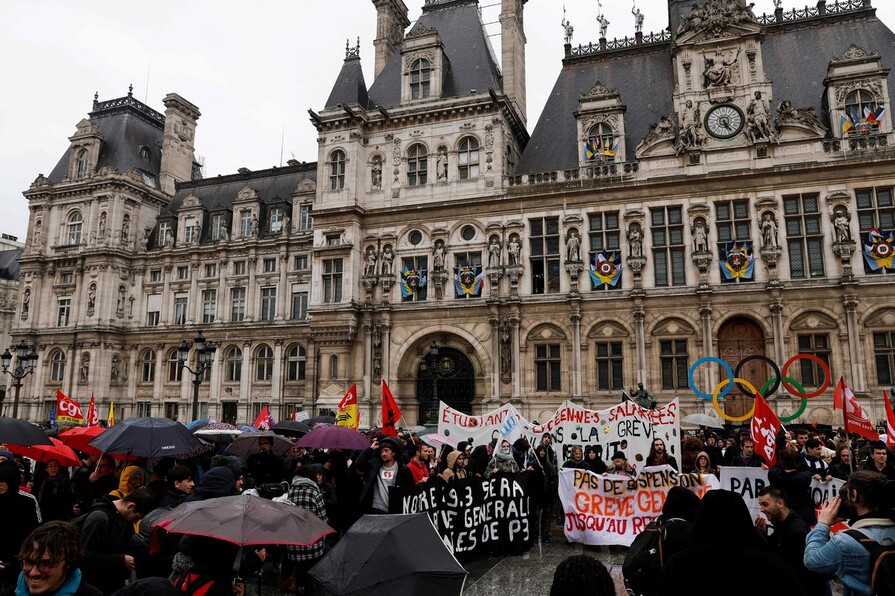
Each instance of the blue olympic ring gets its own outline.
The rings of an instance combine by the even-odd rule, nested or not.
[[[688,375],[688,384],[690,389],[698,396],[705,400],[712,400],[713,396],[702,391],[696,388],[693,375],[698,366],[707,362],[715,362],[721,365],[727,373],[729,379],[735,379],[733,371],[730,365],[720,358],[710,356],[701,358],[694,363],[690,368]],[[731,390],[735,383],[729,381],[727,385],[718,396],[719,398],[725,396]]]

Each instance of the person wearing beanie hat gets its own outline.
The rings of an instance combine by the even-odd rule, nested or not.
[[[361,452],[355,464],[356,468],[364,474],[364,482],[360,496],[360,508],[363,513],[374,513],[381,514],[388,513],[389,505],[389,492],[391,487],[401,488],[414,486],[413,476],[408,468],[401,460],[401,444],[396,438],[388,436],[380,440],[374,440],[370,447]]]

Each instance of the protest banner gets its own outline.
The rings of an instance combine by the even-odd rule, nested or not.
[[[449,484],[437,477],[411,488],[393,489],[390,493],[390,514],[428,513],[444,542],[458,558],[468,559],[497,554],[520,554],[528,549],[537,537],[536,514],[531,505],[532,473],[525,472],[517,474],[498,474],[489,478],[458,479]]]
[[[770,486],[767,470],[760,468],[734,467],[726,466],[720,468],[720,480],[721,488],[740,494],[746,503],[753,518],[761,514],[758,499],[758,494],[763,488]],[[825,501],[838,495],[840,488],[845,485],[846,481],[835,478],[829,481],[812,479],[810,486],[810,492],[816,509],[820,508]]]
[[[643,467],[654,439],[661,438],[665,442],[667,451],[676,458],[680,458],[679,402],[675,399],[664,407],[653,410],[645,409],[633,402],[626,401],[604,410],[590,410],[566,400],[545,423],[535,425],[523,418],[511,404],[506,404],[495,410],[480,416],[470,416],[453,409],[442,402],[440,406],[439,433],[461,441],[471,438],[479,445],[508,434],[508,429],[516,430],[516,425],[507,422],[510,417],[516,417],[522,432],[533,446],[539,444],[544,434],[549,434],[554,442],[560,464],[569,457],[572,445],[595,448],[599,457],[608,463],[615,451],[623,451],[636,470]]]
[[[615,545],[630,546],[635,537],[652,521],[661,514],[668,493],[673,486],[682,486],[690,489],[701,498],[705,492],[719,487],[718,479],[714,475],[680,474],[669,465],[645,467],[636,478],[610,474],[598,475],[587,470],[573,469],[561,469],[559,475],[559,494],[564,513],[564,533],[568,540],[589,545]]]

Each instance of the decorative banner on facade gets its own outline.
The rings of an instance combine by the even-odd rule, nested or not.
[[[64,394],[61,390],[57,390],[57,404],[56,408],[57,414],[57,423],[60,425],[84,425],[84,418],[82,410],[78,402]]]
[[[723,275],[726,280],[739,279],[744,279],[749,280],[753,279],[754,269],[754,257],[751,246],[748,242],[739,243],[735,242],[730,242],[725,245],[724,257],[719,264]]]
[[[409,269],[406,265],[402,271],[401,293],[403,298],[407,298],[413,296],[419,288],[427,286],[427,279],[426,270],[422,270],[418,271],[414,269]]]
[[[535,425],[523,418],[510,403],[481,416],[470,416],[453,409],[441,401],[439,415],[439,433],[460,441],[473,437],[474,445],[480,445],[502,436],[502,429],[509,415],[517,417],[522,432],[533,446],[537,445],[545,434],[550,434],[561,463],[568,458],[573,445],[594,448],[601,459],[608,463],[615,451],[623,451],[629,463],[637,469],[643,467],[653,440],[661,437],[670,454],[680,459],[679,407],[676,399],[665,406],[654,410],[645,409],[633,402],[626,401],[601,411],[589,410],[569,401],[564,402],[544,424]]]
[[[848,109],[847,114],[840,117],[841,135],[851,134],[866,135],[878,131],[886,108],[880,106],[875,108],[865,107],[861,113],[859,106],[853,106]]]
[[[454,276],[456,297],[477,297],[481,295],[483,284],[484,274],[480,265],[473,266],[454,267]]]
[[[758,499],[758,493],[764,488],[770,486],[767,470],[759,468],[723,466],[720,470],[720,488],[736,493],[742,496],[753,518],[761,514]],[[811,495],[816,508],[820,508],[825,501],[838,495],[840,488],[845,485],[846,481],[838,479],[823,481],[812,479],[810,487]]]
[[[459,557],[466,559],[494,554],[520,554],[528,550],[536,537],[535,513],[531,506],[534,474],[526,472],[512,475],[498,474],[488,479],[459,479],[447,485],[437,477],[411,488],[391,489],[389,508],[392,514],[428,513],[445,544]]]
[[[607,136],[591,136],[587,141],[585,145],[584,158],[586,162],[602,162],[608,159],[614,158],[617,154],[619,142],[618,138]]]
[[[872,271],[876,271],[882,268],[893,269],[893,251],[895,251],[895,231],[882,231],[875,229],[871,229],[868,234],[864,247],[863,255],[868,266]]]
[[[595,288],[601,285],[605,284],[613,287],[617,285],[621,274],[621,257],[615,252],[609,253],[601,251],[595,254],[595,262],[590,268],[590,276]]]
[[[714,475],[680,474],[669,465],[647,467],[641,470],[636,479],[614,474],[598,475],[587,470],[573,469],[560,469],[559,474],[559,494],[564,513],[564,534],[569,541],[592,545],[617,545],[630,546],[635,537],[652,521],[661,514],[668,493],[673,486],[682,486],[690,489],[701,498],[706,491],[719,488],[719,481]]]

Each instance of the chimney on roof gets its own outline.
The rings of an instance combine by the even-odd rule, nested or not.
[[[402,0],[372,0],[377,12],[377,33],[374,41],[375,55],[374,80],[384,68],[394,53],[402,44],[405,29],[409,26],[408,9]]]
[[[166,194],[173,195],[175,191],[175,183],[192,180],[195,132],[200,113],[196,106],[175,93],[169,93],[163,100],[165,107],[165,124],[163,136],[160,176],[161,188]]]
[[[501,43],[503,86],[503,92],[515,107],[523,125],[527,123],[526,106],[525,51],[526,38],[524,33],[523,18],[523,11],[524,3],[528,0],[502,0],[500,17],[501,31]]]

